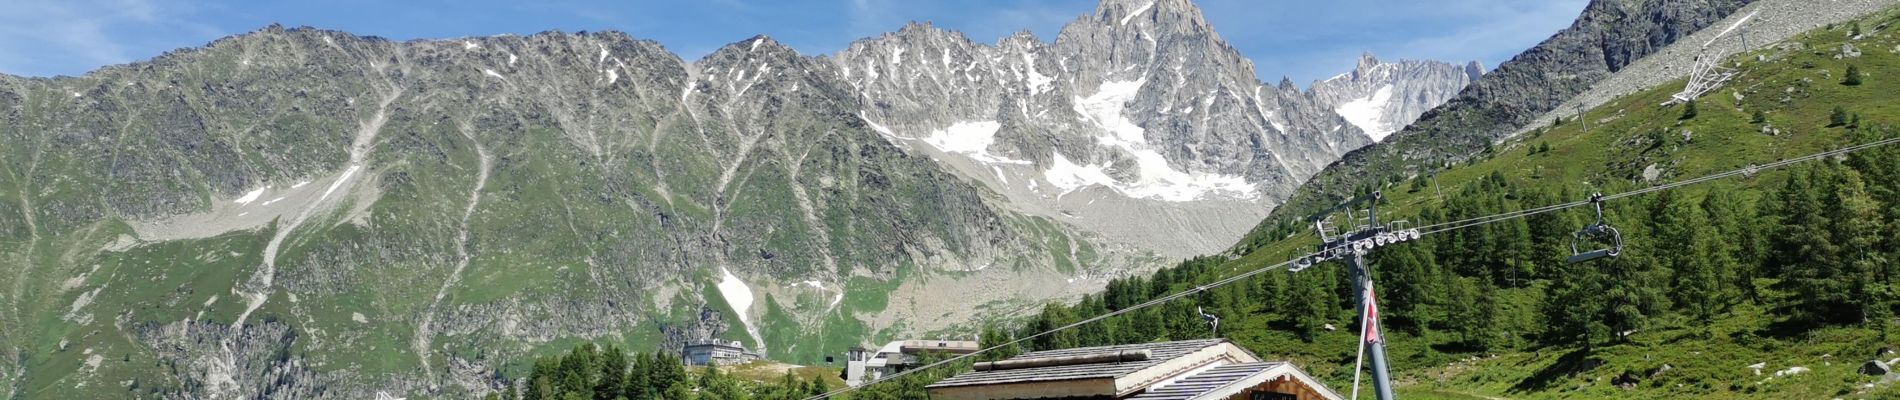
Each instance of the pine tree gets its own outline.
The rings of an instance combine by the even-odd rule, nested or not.
[[[1667,306],[1667,298],[1659,283],[1668,280],[1667,275],[1661,275],[1654,268],[1655,264],[1636,255],[1626,253],[1601,264],[1607,269],[1607,284],[1604,293],[1605,303],[1598,316],[1616,339],[1627,342],[1629,333],[1646,326],[1651,319]]]
[[[1484,301],[1485,286],[1489,286],[1488,281],[1452,276],[1448,277],[1445,292],[1448,300],[1446,316],[1447,327],[1460,344],[1478,349],[1485,349],[1489,343],[1487,335],[1492,330],[1493,308],[1488,306],[1494,302]]]
[[[537,358],[527,381],[527,386],[523,398],[527,400],[558,400],[560,396],[560,389],[557,383],[557,376],[561,369],[559,357]]]
[[[821,376],[815,376],[805,385],[806,391],[806,397],[813,397],[822,395],[830,391],[828,384],[823,380]]]
[[[1874,246],[1881,249],[1874,254],[1885,261],[1873,269],[1874,278],[1870,292],[1884,306],[1876,306],[1869,310],[1868,320],[1873,321],[1886,321],[1891,319],[1900,286],[1900,261],[1900,150],[1884,148],[1854,153],[1845,163],[1861,174],[1868,195],[1879,209],[1884,210],[1878,217],[1881,221],[1876,237],[1885,239],[1875,241]],[[1863,142],[1891,136],[1891,127],[1859,132],[1853,141]],[[1877,325],[1884,335],[1889,327],[1882,323]]]
[[[1555,274],[1558,278],[1552,279],[1549,294],[1542,306],[1542,312],[1547,322],[1544,334],[1547,340],[1560,344],[1580,344],[1587,348],[1596,341],[1609,336],[1610,329],[1598,316],[1606,304],[1603,292],[1607,278],[1602,269],[1590,264],[1578,264],[1560,263],[1553,267],[1560,272]]]
[[[1083,325],[1075,328],[1076,346],[1096,346],[1112,344],[1114,338],[1106,325],[1097,323]],[[1108,312],[1105,308],[1101,299],[1092,295],[1088,295],[1073,308],[1074,313],[1079,317],[1084,317],[1104,314]]]
[[[1777,193],[1770,214],[1777,217],[1775,234],[1770,237],[1771,254],[1769,268],[1782,279],[1777,286],[1791,294],[1785,309],[1794,320],[1812,323],[1828,322],[1831,317],[1838,318],[1847,299],[1837,247],[1829,228],[1832,224],[1819,193],[1833,193],[1831,171],[1825,168],[1812,168],[1793,178]]]
[[[1751,123],[1758,124],[1765,123],[1767,118],[1764,112],[1760,110],[1755,110],[1752,115],[1751,119]]]
[[[1707,320],[1722,310],[1731,297],[1730,286],[1735,283],[1725,279],[1721,270],[1725,262],[1717,259],[1727,257],[1726,248],[1706,219],[1706,215],[1698,205],[1670,192],[1664,192],[1661,196],[1660,207],[1653,235],[1659,242],[1679,249],[1658,254],[1673,273],[1674,290],[1670,291],[1676,304],[1690,316],[1699,320]]]
[[[1761,247],[1751,242],[1759,236],[1752,216],[1742,210],[1743,205],[1733,192],[1728,190],[1712,190],[1702,201],[1700,208],[1705,212],[1708,225],[1698,245],[1708,247],[1702,250],[1708,255],[1711,271],[1719,283],[1714,301],[1720,310],[1725,311],[1752,290],[1754,274],[1745,266],[1758,261],[1748,253]]]
[[[655,398],[657,394],[652,388],[652,371],[655,365],[651,357],[645,353],[638,353],[631,356],[630,369],[626,376],[625,381],[621,395],[631,400],[647,400]]]
[[[594,399],[599,400],[613,400],[623,395],[626,382],[626,376],[629,366],[627,353],[617,345],[609,344],[601,351],[601,358],[597,375],[597,381],[593,389]]]
[[[1848,112],[1842,107],[1836,106],[1830,115],[1828,127],[1837,127],[1845,125],[1848,120]]]
[[[1857,66],[1851,65],[1846,69],[1844,81],[1842,83],[1843,85],[1852,86],[1857,86],[1862,84],[1862,76],[1860,71]]]
[[[662,351],[655,351],[651,356],[648,383],[654,391],[663,394],[667,393],[677,386],[681,386],[688,381],[687,373],[681,360],[670,353]],[[675,397],[660,397],[671,399]]]
[[[1679,119],[1687,120],[1695,118],[1698,114],[1697,102],[1694,100],[1689,100],[1685,105],[1682,115]]]
[[[598,354],[596,349],[590,342],[577,346],[566,356],[560,358],[560,368],[556,382],[559,386],[560,393],[565,397],[570,397],[574,394],[578,394],[588,399],[593,398],[594,383],[599,372],[598,368],[595,364]]]
[[[1831,227],[1831,235],[1839,246],[1839,255],[1842,262],[1839,280],[1836,284],[1846,291],[1844,301],[1860,323],[1875,323],[1874,316],[1886,316],[1885,284],[1876,277],[1887,262],[1881,248],[1884,225],[1879,204],[1868,194],[1859,173],[1851,169],[1844,169],[1835,176],[1833,190],[1827,197],[1829,219],[1835,222]]]
[[[1261,275],[1256,279],[1259,283],[1261,295],[1258,301],[1262,304],[1267,305],[1266,310],[1270,312],[1279,310],[1278,305],[1283,304],[1286,293],[1288,274],[1282,274],[1270,273]]]
[[[699,386],[701,390],[701,398],[712,399],[743,399],[745,396],[737,381],[717,368],[710,367],[704,369],[699,378]]]
[[[1069,307],[1056,303],[1048,303],[1044,308],[1028,325],[1028,332],[1047,332],[1074,322],[1078,320],[1073,314]],[[1061,349],[1077,347],[1079,343],[1076,332],[1072,330],[1066,330],[1042,336],[1029,340],[1030,346],[1033,350],[1046,350]]]
[[[1445,291],[1438,283],[1443,275],[1427,245],[1419,243],[1389,247],[1374,254],[1379,288],[1379,300],[1383,309],[1388,310],[1382,322],[1388,326],[1409,327],[1413,332],[1422,334],[1429,330],[1430,326],[1442,320],[1442,306],[1448,302],[1444,300]]]
[[[998,346],[1013,340],[1013,337],[998,324],[994,323],[984,324],[979,337],[979,345],[983,348]],[[995,361],[1010,358],[1020,353],[1020,348],[1016,345],[1009,345],[979,355],[979,361]]]
[[[1331,318],[1338,300],[1333,291],[1333,274],[1309,269],[1298,273],[1289,273],[1290,280],[1285,301],[1281,308],[1287,312],[1287,317],[1301,337],[1309,341],[1316,339],[1324,326]]]

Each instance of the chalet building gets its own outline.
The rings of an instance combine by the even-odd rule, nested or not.
[[[972,341],[933,340],[902,340],[890,342],[876,350],[861,348],[852,348],[846,358],[845,380],[848,385],[855,387],[867,382],[917,366],[920,361],[920,356],[926,353],[933,353],[950,356],[972,353],[980,349],[978,342]]]
[[[709,340],[703,341],[690,342],[684,345],[681,350],[681,357],[685,364],[694,366],[717,365],[734,365],[748,363],[762,358],[758,354],[748,351],[740,342],[732,341]]]
[[[1002,361],[976,363],[974,371],[946,379],[926,387],[932,400],[1061,399],[1203,400],[1336,400],[1343,398],[1288,362],[1266,361],[1224,339],[1198,340],[1054,350],[1027,353]]]

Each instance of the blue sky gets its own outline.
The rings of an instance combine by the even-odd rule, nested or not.
[[[0,9],[0,73],[31,76],[78,75],[101,66],[146,59],[176,48],[198,46],[223,36],[251,31],[272,23],[335,29],[396,39],[441,38],[503,34],[527,34],[547,30],[621,30],[639,38],[656,40],[687,59],[697,58],[725,44],[763,33],[808,54],[830,54],[858,39],[894,30],[912,19],[962,31],[973,40],[986,43],[1027,28],[1046,41],[1052,40],[1063,24],[1094,10],[1095,0],[881,0],[515,1],[473,0],[277,2],[226,0],[9,0]],[[1282,74],[1302,85],[1351,69],[1361,51],[1371,51],[1383,59],[1431,59],[1458,62],[1478,60],[1490,68],[1567,26],[1587,0],[1197,0],[1208,20],[1227,41],[1255,62],[1264,81],[1277,82]]]

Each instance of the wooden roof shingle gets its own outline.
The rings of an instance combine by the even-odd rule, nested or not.
[[[970,372],[940,381],[926,387],[933,388],[995,384],[1101,378],[1118,378],[1206,348],[1225,343],[1224,339],[1196,340],[1050,350],[1025,353],[1010,359],[1075,356],[1129,350],[1149,350],[1152,354],[1147,360],[1120,362],[1087,364]]]
[[[1254,362],[1219,366],[1181,379],[1172,384],[1156,389],[1152,389],[1128,400],[1189,400],[1254,376],[1286,363],[1282,362]]]

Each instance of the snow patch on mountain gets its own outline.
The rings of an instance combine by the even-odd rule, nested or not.
[[[1059,153],[1054,156],[1056,162],[1044,174],[1046,180],[1067,192],[1083,186],[1098,184],[1109,187],[1130,197],[1179,202],[1200,200],[1218,192],[1228,192],[1229,198],[1252,199],[1258,196],[1257,188],[1240,176],[1180,171],[1169,165],[1166,157],[1154,150],[1146,140],[1144,129],[1122,114],[1127,101],[1135,97],[1147,79],[1143,78],[1131,81],[1111,81],[1102,83],[1094,95],[1074,100],[1075,111],[1086,120],[1100,127],[1109,134],[1096,137],[1097,144],[1123,151],[1134,158],[1138,178],[1133,182],[1123,182],[1112,177],[1106,171],[1109,165],[1079,165],[1069,161]]]
[[[1149,2],[1128,15],[1124,16],[1120,22],[1121,25],[1125,25],[1131,21],[1135,17],[1144,13],[1151,8],[1154,4],[1153,2]]]
[[[233,202],[243,205],[247,205],[260,197],[268,188],[268,186],[249,192],[235,200]]]
[[[754,339],[755,343],[764,343],[756,327],[749,319],[748,311],[754,300],[754,294],[749,286],[728,270],[728,268],[721,266],[722,279],[716,286],[722,296],[734,311],[750,336]]]
[[[1027,71],[1027,82],[1033,93],[1039,94],[1050,89],[1051,85],[1054,80],[1053,77],[1047,76],[1042,74],[1037,70],[1033,55],[1024,51],[1023,56]]]
[[[1135,97],[1146,80],[1146,77],[1131,81],[1108,81],[1101,84],[1096,93],[1086,98],[1076,98],[1073,103],[1076,112],[1113,135],[1097,138],[1104,144],[1131,144],[1140,143],[1145,144],[1144,129],[1121,114],[1127,101]]]
[[[1374,141],[1380,141],[1388,135],[1399,130],[1392,124],[1383,120],[1386,106],[1390,103],[1393,91],[1393,85],[1383,85],[1372,95],[1346,102],[1338,106],[1335,111],[1350,123],[1364,131]]]
[[[995,121],[981,121],[979,122],[965,122],[954,124],[947,128],[933,131],[931,135],[922,139],[925,143],[947,153],[963,154],[977,161],[995,164],[1031,164],[1026,160],[1016,160],[989,153],[988,148],[995,142],[995,135],[1002,125]]]
[[[1227,175],[1175,171],[1166,167],[1166,161],[1161,155],[1151,150],[1135,154],[1142,176],[1139,181],[1130,183],[1118,180],[1108,174],[1109,165],[1099,164],[1080,165],[1069,160],[1059,152],[1053,154],[1050,168],[1044,171],[1043,178],[1061,191],[1058,197],[1092,185],[1104,186],[1129,197],[1150,199],[1173,202],[1184,202],[1200,200],[1216,193],[1227,192],[1229,197],[1240,199],[1252,199],[1258,196],[1256,189],[1242,177]]]

